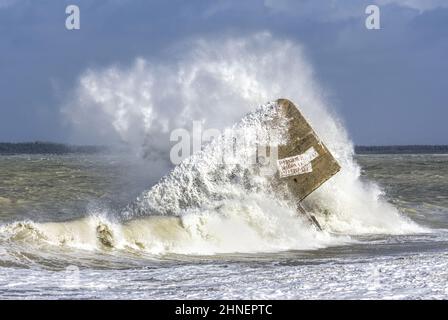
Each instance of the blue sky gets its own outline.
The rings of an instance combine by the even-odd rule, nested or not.
[[[336,1],[311,0],[219,1],[194,0],[148,1],[130,0],[92,1],[0,0],[0,141],[23,141],[38,140],[71,142],[70,126],[66,124],[60,110],[68,94],[75,86],[80,76],[86,69],[131,63],[137,57],[163,59],[167,49],[179,42],[194,36],[212,37],[225,34],[247,35],[266,30],[276,37],[286,38],[300,43],[313,67],[317,81],[327,94],[326,101],[342,118],[353,141],[358,144],[448,144],[448,80],[448,1],[391,0],[365,1],[354,0]],[[65,7],[69,4],[79,5],[81,12],[81,30],[71,31],[65,29]],[[364,25],[366,15],[364,11],[368,4],[377,4],[381,10],[381,30],[367,30]]]

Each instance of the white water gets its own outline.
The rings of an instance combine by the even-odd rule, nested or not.
[[[138,199],[124,213],[125,222],[110,221],[94,213],[82,220],[64,223],[26,223],[25,234],[30,232],[46,243],[88,249],[109,248],[139,250],[150,253],[209,254],[231,252],[253,252],[319,248],[349,242],[350,235],[375,233],[398,234],[421,232],[425,230],[403,216],[392,206],[381,199],[381,190],[377,185],[360,181],[360,169],[353,159],[353,146],[338,118],[328,110],[321,91],[313,78],[313,72],[299,45],[290,41],[276,39],[268,33],[261,33],[245,39],[236,38],[207,40],[201,39],[183,46],[176,63],[157,63],[139,58],[129,67],[112,67],[100,70],[88,70],[81,78],[73,100],[65,106],[64,113],[74,126],[77,138],[101,137],[103,143],[120,141],[131,145],[136,153],[145,154],[153,170],[160,170],[160,177],[166,173],[160,169],[168,167],[169,133],[179,127],[190,128],[193,120],[201,120],[205,127],[222,129],[231,126],[258,105],[282,97],[292,99],[342,166],[342,170],[306,200],[305,204],[316,216],[326,231],[320,233],[299,217],[290,202],[270,190],[265,178],[247,171],[243,161],[238,162],[242,165],[222,166],[216,161],[215,150],[226,147],[226,141],[215,141],[203,152],[188,159]],[[25,226],[16,224],[3,227],[2,234],[14,238]],[[254,127],[265,112],[248,115],[242,127]]]

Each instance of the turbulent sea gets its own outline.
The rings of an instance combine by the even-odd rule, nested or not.
[[[357,155],[352,161],[359,166],[359,176],[352,181],[343,172],[331,180],[304,204],[314,213],[324,227],[324,232],[317,231],[283,203],[270,199],[259,190],[243,194],[226,189],[227,184],[221,183],[218,191],[209,186],[208,201],[203,201],[192,210],[171,208],[172,214],[160,211],[156,214],[129,216],[129,208],[142,207],[156,212],[155,204],[148,209],[145,202],[157,203],[157,197],[162,191],[166,206],[178,204],[173,198],[192,199],[181,192],[166,194],[177,188],[167,179],[152,189],[148,182],[153,174],[144,162],[130,160],[122,155],[21,155],[0,157],[0,298],[53,299],[69,298],[104,299],[194,299],[198,298],[249,299],[376,299],[448,299],[448,155]],[[217,191],[226,196],[216,198]]]

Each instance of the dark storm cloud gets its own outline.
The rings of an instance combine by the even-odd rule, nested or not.
[[[78,77],[86,68],[114,64],[128,64],[138,56],[164,59],[164,51],[175,43],[197,35],[232,34],[242,35],[264,30],[270,31],[274,36],[291,38],[303,44],[316,72],[316,76],[328,94],[327,100],[341,114],[355,142],[368,144],[447,143],[448,129],[444,122],[448,117],[446,77],[448,66],[445,60],[448,52],[448,10],[442,1],[387,0],[377,1],[381,8],[381,30],[369,31],[364,27],[365,7],[373,1],[294,1],[290,0],[270,1],[92,1],[56,1],[0,0],[0,140],[41,140],[64,141],[68,139],[68,129],[63,124],[59,110],[68,90],[73,88]],[[78,4],[81,10],[81,29],[76,31],[65,30],[65,7],[69,4]]]

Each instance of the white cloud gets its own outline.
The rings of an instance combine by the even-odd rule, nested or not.
[[[439,8],[444,8],[442,7],[448,8],[448,1],[444,0],[377,0],[376,2],[381,5],[394,4],[399,6],[406,7],[418,10],[418,11],[422,12]]]
[[[396,5],[405,8],[410,8],[422,12],[444,7],[448,7],[448,0],[366,0],[362,1],[356,0],[330,0],[326,1],[308,0],[303,0],[299,1],[293,0],[265,0],[264,5],[275,12],[279,12],[290,15],[310,19],[325,21],[331,21],[348,19],[354,17],[365,16],[365,9],[367,5],[374,4],[381,6],[392,5]]]
[[[345,19],[362,15],[364,12],[365,5],[358,0],[351,0],[339,1],[333,0],[327,1],[305,0],[301,1],[289,0],[265,0],[264,5],[271,10],[284,13],[295,16],[311,18],[318,20],[328,21]]]

